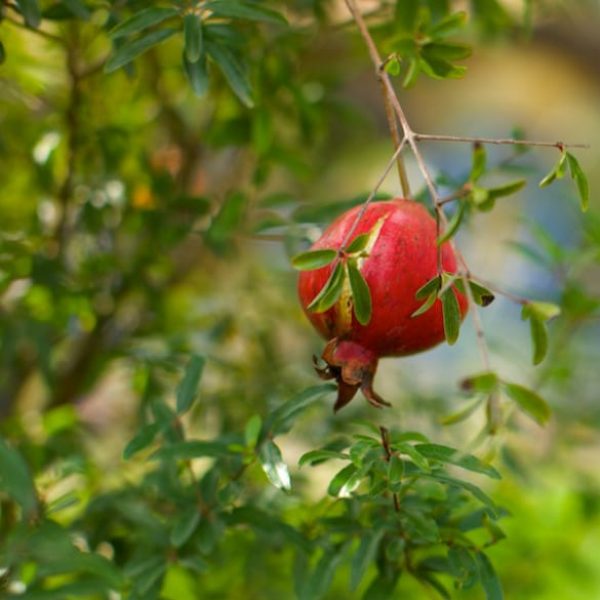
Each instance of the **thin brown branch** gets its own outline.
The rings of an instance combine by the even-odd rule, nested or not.
[[[460,142],[502,145],[515,145],[545,147],[553,147],[561,150],[564,148],[576,148],[589,149],[590,145],[581,143],[566,143],[559,141],[554,142],[546,141],[507,138],[494,138],[480,137],[460,136],[414,133],[413,135],[416,141]]]
[[[28,26],[10,15],[4,15],[3,20],[10,23],[18,28],[22,29],[59,44],[64,45],[64,40],[60,37],[44,30],[40,28],[35,29]],[[11,4],[8,6],[12,8]]]
[[[389,431],[386,427],[380,426],[380,431],[382,446],[384,450],[387,463],[391,460],[393,453],[390,444]],[[400,512],[400,502],[399,497],[397,493],[393,492],[392,495],[393,500],[394,508],[396,512]]]

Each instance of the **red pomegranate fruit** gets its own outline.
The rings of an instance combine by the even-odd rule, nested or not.
[[[322,290],[338,263],[346,261],[349,256],[344,252],[325,267],[300,272],[298,287],[302,307],[313,326],[327,341],[322,357],[327,366],[320,368],[314,356],[316,372],[324,379],[336,379],[338,383],[338,396],[333,410],[338,410],[348,404],[360,387],[369,402],[377,408],[390,405],[374,392],[372,385],[379,357],[411,355],[431,348],[445,339],[442,305],[438,297],[423,314],[413,315],[425,301],[415,297],[416,292],[438,275],[438,250],[435,220],[420,203],[404,199],[396,199],[391,201],[375,202],[369,205],[352,234],[352,239],[346,240],[362,207],[356,207],[344,213],[334,221],[312,247],[311,251],[329,249],[339,251],[344,242],[346,250],[359,235],[369,233],[369,247],[351,258],[370,290],[371,305],[370,318],[362,325],[357,318],[347,276],[339,297],[331,307],[321,313],[308,308]],[[441,245],[442,272],[456,273],[456,261],[452,245],[448,242]],[[447,292],[455,295],[461,320],[467,311],[467,300],[461,293],[454,288]]]

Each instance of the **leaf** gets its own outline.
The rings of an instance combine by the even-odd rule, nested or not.
[[[341,294],[345,277],[345,270],[341,262],[338,262],[323,287],[317,295],[307,307],[307,310],[318,313],[324,312],[333,306],[338,300]]]
[[[469,392],[473,391],[488,394],[495,390],[499,383],[499,379],[496,373],[489,371],[488,371],[463,379],[460,385],[463,390]]]
[[[226,17],[247,20],[251,20],[275,23],[280,24],[287,24],[287,20],[282,15],[275,11],[263,7],[255,3],[243,2],[232,0],[214,0],[203,4],[204,8],[212,11],[214,15],[221,17]]]
[[[192,63],[187,59],[184,52],[182,59],[185,74],[195,95],[198,97],[204,96],[208,89],[209,83],[207,68],[206,57],[204,56],[200,57],[196,62]]]
[[[455,465],[470,471],[480,473],[488,476],[494,479],[500,479],[501,477],[497,470],[490,465],[485,463],[473,455],[462,453],[455,449],[447,446],[436,444],[416,444],[415,449],[429,460],[434,460]]]
[[[313,572],[307,578],[300,591],[299,596],[300,600],[320,600],[324,595],[331,585],[335,573],[344,556],[344,552],[342,548],[338,547],[333,549],[324,549],[320,558]]]
[[[358,548],[352,559],[351,565],[350,586],[351,591],[356,590],[364,576],[369,566],[373,563],[381,540],[386,531],[382,527],[378,529],[367,531],[362,537]]]
[[[428,75],[436,79],[455,79],[462,78],[466,72],[466,67],[455,65],[445,60],[436,58],[431,56],[422,55],[419,63],[422,70]]]
[[[417,451],[413,445],[406,443],[397,443],[399,444],[394,444],[394,448],[399,452],[408,456],[416,466],[426,473],[430,472],[430,466],[428,461],[424,455]]]
[[[492,511],[494,515],[498,514],[498,508],[490,497],[486,494],[477,486],[469,482],[451,477],[447,475],[435,472],[424,476],[429,478],[462,488],[469,492],[469,493]]]
[[[481,405],[482,399],[480,398],[475,398],[463,408],[451,414],[445,416],[440,419],[440,423],[443,425],[452,425],[467,419],[470,415],[474,413],[476,409]]]
[[[355,237],[351,243],[346,247],[345,252],[349,254],[358,253],[362,252],[368,246],[370,235],[370,233],[364,233]]]
[[[416,291],[415,296],[416,299],[424,299],[428,297],[432,291],[438,292],[441,287],[441,276],[435,276]]]
[[[324,449],[308,451],[300,457],[298,464],[301,467],[307,464],[312,465],[323,462],[330,459],[347,459],[349,458],[348,454],[332,450]]]
[[[416,317],[426,312],[433,306],[437,299],[437,291],[432,291],[424,303],[416,310],[411,314],[411,318]]]
[[[199,385],[205,362],[204,358],[198,355],[192,355],[185,371],[183,379],[177,388],[176,397],[176,405],[177,413],[181,415],[187,411],[191,406],[197,394]]]
[[[203,457],[222,457],[232,454],[229,448],[229,444],[219,440],[206,441],[204,440],[188,440],[186,441],[176,442],[161,448],[151,455],[151,459],[156,460],[176,460],[181,459],[185,460]]]
[[[61,2],[74,16],[86,21],[90,19],[91,13],[87,6],[80,0],[61,0]]]
[[[575,156],[568,152],[566,154],[571,177],[575,182],[578,189],[580,200],[580,207],[582,212],[587,212],[589,205],[589,184],[586,176]]]
[[[469,279],[469,286],[471,290],[475,303],[483,307],[487,307],[494,301],[495,297],[493,293],[488,289],[484,286]]]
[[[411,58],[409,62],[409,66],[406,73],[402,83],[403,87],[408,89],[413,86],[416,82],[421,71],[420,61],[415,58]]]
[[[192,536],[200,521],[201,515],[197,506],[194,504],[175,520],[170,536],[170,543],[176,548],[180,547]]]
[[[423,51],[426,56],[449,61],[462,60],[472,56],[472,48],[466,44],[448,43],[441,43],[433,42],[425,45]]]
[[[475,557],[477,562],[479,573],[480,582],[485,592],[487,600],[504,600],[504,595],[500,581],[488,557],[482,552],[476,552]]]
[[[467,21],[468,16],[465,11],[457,11],[443,18],[427,30],[430,36],[437,38],[445,37],[454,33],[464,27]]]
[[[437,240],[437,244],[441,245],[448,241],[455,235],[459,228],[465,214],[467,205],[463,202],[459,202],[459,205],[442,236]]]
[[[523,306],[522,313],[522,318],[524,319],[533,317],[545,321],[547,321],[559,315],[561,310],[559,306],[553,303],[536,301],[529,301]]]
[[[453,345],[457,340],[459,335],[461,318],[459,305],[454,292],[451,288],[441,295],[444,332],[447,341],[449,345]]]
[[[348,270],[348,274],[353,303],[354,313],[358,321],[362,325],[367,325],[371,319],[372,311],[372,304],[370,291],[368,285],[354,261],[349,261],[347,265]]]
[[[396,455],[392,455],[389,461],[388,466],[388,479],[390,484],[395,484],[400,483],[404,474],[404,464],[402,460]]]
[[[252,108],[254,105],[252,98],[251,90],[246,71],[244,67],[233,53],[226,47],[207,41],[206,48],[208,53],[218,66],[230,87],[242,103],[248,108]]]
[[[556,179],[560,179],[564,177],[567,158],[566,152],[562,152],[559,160],[552,169],[539,183],[540,189],[549,185]]]
[[[505,383],[504,388],[508,396],[519,405],[519,407],[541,425],[545,424],[551,415],[551,410],[549,406],[543,398],[533,391],[526,388],[518,384],[510,383]]]
[[[385,70],[389,75],[394,76],[398,76],[401,71],[401,65],[399,60],[395,55],[386,61],[385,66]]]
[[[347,491],[348,489],[347,483],[358,473],[358,468],[353,464],[349,464],[340,470],[332,479],[328,487],[327,493],[332,496],[336,497],[340,495],[341,492],[345,487]]]
[[[493,188],[487,190],[488,192],[489,199],[495,200],[500,197],[511,195],[515,193],[524,187],[527,183],[525,179],[521,179],[516,181]]]
[[[395,7],[395,24],[402,31],[410,33],[414,32],[418,23],[419,7],[420,3],[419,0],[401,0],[396,2]]]
[[[104,69],[104,73],[111,73],[126,65],[145,52],[177,33],[177,29],[163,29],[155,31],[133,41],[129,41],[118,48],[111,56],[106,63]]]
[[[259,440],[262,429],[262,420],[259,414],[254,414],[248,421],[245,428],[244,433],[244,437],[247,448],[254,448],[257,444]]]
[[[27,26],[36,29],[39,25],[41,21],[41,15],[38,0],[16,0],[16,3],[22,15]]]
[[[291,484],[289,472],[286,464],[283,462],[280,450],[271,440],[267,440],[261,447],[259,453],[259,459],[263,469],[268,478],[275,487],[287,491],[291,489]]]
[[[326,266],[335,260],[337,256],[337,251],[332,249],[319,249],[317,250],[311,250],[298,254],[292,258],[292,264],[296,269],[303,270],[315,270]]]
[[[137,33],[154,25],[156,25],[172,17],[178,15],[178,11],[174,8],[158,7],[152,7],[140,11],[130,17],[113,28],[108,34],[112,39],[116,39]]]
[[[247,197],[242,192],[233,192],[227,196],[216,216],[213,219],[208,229],[205,234],[205,238],[208,243],[215,251],[223,253],[229,249],[231,244],[231,239],[234,234],[243,225],[244,214],[247,204]]]
[[[473,146],[471,171],[469,177],[469,181],[474,182],[478,181],[485,171],[487,162],[487,156],[485,148],[482,144],[476,142]]]
[[[546,326],[544,322],[536,318],[530,318],[530,332],[533,348],[533,354],[532,361],[534,365],[540,364],[546,356],[548,348],[548,335]]]
[[[29,517],[37,510],[38,504],[34,483],[27,464],[21,454],[7,444],[7,442],[0,436],[0,489],[10,496],[22,507],[23,513]]]
[[[132,438],[123,451],[123,459],[126,460],[130,459],[133,455],[147,447],[151,444],[162,427],[161,423],[156,422],[148,424],[139,429],[136,435]]]
[[[185,57],[190,63],[194,63],[198,61],[202,55],[203,51],[203,40],[202,25],[199,16],[193,13],[188,13],[183,17],[184,37],[184,45]]]

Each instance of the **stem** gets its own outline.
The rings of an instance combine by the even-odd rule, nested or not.
[[[380,426],[381,441],[385,454],[387,463],[389,462],[393,454],[391,450],[389,439],[389,431],[386,427]],[[393,491],[392,495],[395,512],[400,512],[400,502],[398,494]]]
[[[420,141],[460,142],[503,145],[516,145],[546,147],[553,147],[561,150],[564,148],[578,148],[589,149],[590,145],[579,143],[564,143],[559,141],[555,142],[531,140],[525,140],[509,138],[493,138],[481,137],[459,136],[431,134],[426,134],[414,133],[413,135],[415,140]]]

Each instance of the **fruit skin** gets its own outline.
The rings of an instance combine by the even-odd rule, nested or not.
[[[318,332],[329,341],[322,356],[328,366],[324,369],[317,368],[322,378],[336,378],[340,386],[336,410],[348,403],[360,387],[369,401],[376,406],[388,405],[370,388],[379,357],[412,355],[430,348],[445,340],[441,302],[439,298],[427,312],[415,317],[410,316],[425,302],[415,298],[416,291],[437,275],[437,241],[436,222],[422,205],[407,199],[396,199],[391,201],[375,202],[369,205],[348,243],[361,234],[370,232],[383,219],[377,238],[367,257],[359,261],[359,268],[370,289],[372,301],[372,313],[370,321],[362,326],[347,306],[348,299],[343,296],[332,308],[322,313],[311,312],[306,308],[324,286],[335,264],[314,270],[301,272],[298,284],[299,297],[305,313]],[[358,206],[344,213],[329,226],[310,250],[330,248],[339,249],[362,207]],[[451,243],[442,245],[442,263],[444,272],[456,272],[456,260]],[[462,318],[467,310],[467,299],[453,288],[458,301]]]

